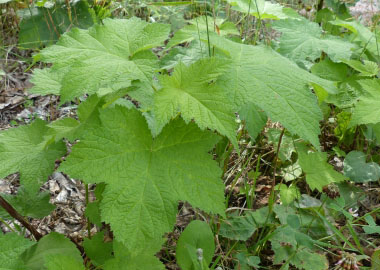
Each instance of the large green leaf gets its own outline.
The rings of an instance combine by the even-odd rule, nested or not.
[[[35,243],[23,237],[16,234],[17,233],[13,233],[3,234],[1,231],[0,236],[0,270],[25,270],[26,268],[23,262],[20,258],[20,255],[27,249]]]
[[[352,115],[352,119],[350,125],[352,126],[362,124],[375,124],[380,122],[380,80],[376,79],[368,79],[366,80],[360,80],[359,82],[363,89],[365,93],[359,97],[359,101],[356,105]]]
[[[63,142],[56,142],[49,135],[50,129],[45,125],[47,123],[37,118],[31,125],[14,128],[4,131],[0,133],[0,177],[4,177],[13,173],[20,172],[20,177],[21,183],[29,192],[38,191],[40,185],[46,181],[49,175],[53,172],[55,165],[55,160],[61,157],[65,154],[66,150],[65,146]]]
[[[119,269],[134,270],[147,270],[145,269],[154,270],[161,270],[165,269],[164,265],[159,261],[157,257],[153,256],[151,253],[151,248],[149,247],[143,251],[137,254],[132,255],[125,246],[118,241],[114,240],[113,242],[114,258],[107,260],[105,264],[102,267],[102,269],[107,270],[115,270]]]
[[[46,267],[46,270],[69,270],[67,269],[74,270],[85,270],[85,268],[82,261],[78,260],[74,257],[68,256],[69,255],[55,254],[50,254],[45,256],[45,262],[44,266]]]
[[[378,42],[379,38],[379,34],[377,34],[378,36],[376,37],[374,32],[371,32],[371,30],[360,23],[356,21],[345,21],[338,19],[334,21],[330,21],[331,24],[343,27],[349,30],[353,33],[354,36],[353,41],[357,41],[360,42],[364,49],[368,51],[374,56],[375,56],[379,57],[379,53],[378,48],[379,44]]]
[[[305,19],[299,20],[286,19],[274,22],[273,24],[273,28],[281,32],[280,45],[279,52],[284,55],[297,62],[301,62],[307,59],[313,61],[321,56],[321,52],[325,52],[334,61],[340,61],[344,59],[349,59],[352,53],[352,50],[355,46],[351,43],[337,37],[329,35],[323,35],[322,30],[318,24]]]
[[[34,69],[33,72],[33,76],[30,81],[30,82],[34,84],[34,86],[30,89],[29,90],[30,93],[35,94],[45,95],[49,94],[58,95],[60,94],[61,83],[62,77],[63,79],[64,72],[55,72],[50,68],[47,68],[43,69]]]
[[[89,11],[89,6],[87,1],[80,1],[70,2],[70,11],[67,9],[66,2],[55,1],[55,7],[49,8],[42,7],[26,8],[18,11],[19,15],[22,19],[20,25],[20,29],[18,41],[19,46],[23,48],[37,48],[43,45],[47,45],[52,44],[58,40],[59,36],[69,29],[73,27],[73,26],[85,29],[89,27],[93,24],[93,20]],[[70,22],[69,12],[71,12],[72,18]]]
[[[158,126],[162,127],[180,112],[183,119],[188,123],[193,119],[201,129],[209,128],[217,130],[221,134],[227,136],[234,144],[237,148],[236,131],[234,103],[227,98],[225,90],[215,83],[218,77],[226,71],[228,66],[228,62],[224,60],[215,58],[206,58],[198,61],[188,67],[180,63],[176,68],[172,76],[161,77],[161,83],[163,88],[155,93],[154,100],[154,113]]]
[[[283,11],[283,6],[276,3],[272,3],[271,1],[259,0],[227,0],[227,2],[233,7],[231,8],[240,12],[248,13],[258,18],[263,19],[276,19],[274,20],[289,18]]]
[[[321,192],[323,187],[331,183],[342,182],[347,178],[335,170],[334,170],[333,166],[327,163],[327,152],[315,152],[307,153],[299,150],[299,163],[302,169],[306,175],[306,181],[311,189],[316,189]]]
[[[157,58],[149,49],[160,45],[168,37],[170,26],[161,24],[150,24],[136,18],[115,20],[108,19],[104,20],[102,25],[96,25],[87,30],[83,30],[75,28],[61,37],[57,44],[42,50],[40,54],[42,61],[54,64],[47,76],[38,72],[34,80],[36,84],[34,88],[41,94],[44,88],[43,83],[53,80],[61,78],[60,94],[63,102],[80,96],[86,93],[91,94],[101,90],[115,91],[130,85],[132,80],[151,81],[154,71],[158,66]],[[46,87],[46,94],[51,93],[52,89]],[[56,76],[52,73],[64,73]],[[57,92],[56,84],[53,91]]]
[[[318,134],[320,133],[319,126],[319,122],[322,118],[322,114],[318,106],[316,98],[307,86],[311,83],[321,85],[330,93],[334,92],[335,88],[332,82],[329,82],[307,72],[298,67],[291,61],[275,52],[269,48],[258,46],[252,46],[235,43],[219,37],[211,36],[210,38],[213,45],[226,51],[230,58],[230,63],[229,68],[226,73],[219,77],[216,83],[228,93],[228,98],[238,106],[251,102],[267,113],[271,120],[280,122],[291,132],[298,135],[312,143],[316,146],[319,146]]]
[[[171,230],[174,224],[178,201],[183,200],[208,212],[223,214],[224,210],[223,184],[220,179],[221,171],[208,152],[220,138],[209,131],[202,131],[193,123],[186,125],[183,120],[179,119],[170,122],[157,137],[153,139],[144,118],[138,111],[117,106],[101,112],[101,126],[84,136],[82,140],[74,146],[70,155],[62,165],[60,169],[72,177],[84,180],[86,183],[103,182],[107,183],[103,199],[100,204],[102,219],[106,222],[111,224],[115,237],[133,251],[137,253],[161,239],[163,234]]]
[[[112,258],[112,254],[113,250],[111,242],[105,242],[103,241],[104,237],[104,232],[102,231],[94,235],[93,235],[91,239],[87,238],[84,240],[83,245],[86,255],[90,258],[92,263],[97,266],[100,266],[104,264],[107,260]]]
[[[50,267],[54,262],[56,260],[61,260],[58,258],[53,258],[57,256],[65,256],[69,257],[78,262],[82,262],[83,261],[80,253],[73,242],[72,242],[63,235],[55,232],[52,232],[41,239],[35,244],[23,253],[22,258],[28,270],[53,269]],[[46,268],[42,267],[45,266]]]

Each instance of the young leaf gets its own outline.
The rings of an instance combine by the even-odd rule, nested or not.
[[[26,268],[22,260],[20,259],[20,255],[27,249],[35,243],[25,238],[14,233],[10,233],[6,234],[0,233],[0,263],[1,261],[0,269],[9,270],[22,270],[26,269]]]
[[[57,44],[40,51],[42,61],[54,64],[50,72],[63,72],[60,91],[62,102],[67,101],[80,96],[86,93],[92,94],[103,88],[109,88],[113,91],[129,86],[132,80],[143,80],[151,81],[153,72],[157,65],[157,58],[148,49],[158,46],[166,39],[169,33],[170,26],[156,23],[150,24],[136,18],[132,18],[128,20],[121,19],[117,20],[105,19],[102,25],[96,25],[87,30],[82,30],[75,28],[61,37]],[[43,89],[44,86],[36,84],[37,89]],[[55,79],[58,75],[49,74]]]
[[[43,120],[36,119],[30,126],[21,126],[17,128],[13,128],[0,132],[0,177],[4,177],[13,173],[20,172],[20,179],[21,183],[28,192],[37,192],[41,184],[45,182],[54,169],[55,165],[55,160],[61,157],[65,154],[66,150],[65,146],[63,142],[55,142],[51,140],[51,136],[47,136],[50,131],[46,124]]]
[[[257,18],[264,19],[272,19],[276,20],[288,18],[288,17],[283,11],[283,6],[276,3],[272,3],[271,1],[259,0],[226,0],[231,5],[233,9],[243,13],[249,13]]]
[[[243,252],[241,252],[235,255],[235,257],[238,259],[238,263],[235,267],[235,269],[244,270],[259,269],[260,259],[260,257],[256,256],[248,256],[250,255]]]
[[[215,145],[219,137],[208,131],[202,131],[193,123],[186,125],[183,120],[179,119],[170,122],[154,140],[143,117],[136,109],[129,110],[123,107],[116,106],[100,113],[101,126],[85,135],[83,139],[73,147],[71,154],[62,164],[60,169],[75,178],[82,179],[87,183],[96,182],[103,182],[107,183],[101,204],[101,212],[103,221],[110,223],[116,237],[132,250],[138,252],[161,238],[164,233],[170,231],[175,222],[178,200],[184,200],[205,211],[224,215],[224,191],[223,184],[220,179],[221,171],[217,164],[207,152]]]
[[[276,264],[282,264],[286,262],[293,265],[299,269],[312,270],[328,270],[328,262],[325,256],[319,254],[312,251],[311,248],[313,248],[313,240],[308,236],[289,226],[284,227],[279,227],[275,232],[271,239],[272,248],[275,253],[274,262]],[[288,269],[287,265],[284,269]]]
[[[44,269],[43,266],[53,260],[50,256],[55,256],[57,255],[62,256],[66,256],[70,257],[76,261],[82,262],[82,258],[79,251],[73,243],[62,235],[55,232],[53,232],[43,237],[38,243],[37,243],[28,249],[23,253],[22,258],[28,270],[37,270]]]
[[[380,167],[377,163],[373,162],[366,163],[366,156],[363,152],[357,151],[351,151],[346,157],[344,161],[344,175],[350,178],[352,181],[361,183],[365,182],[376,181],[380,179]]]
[[[302,168],[300,166],[298,162],[296,162],[282,169],[281,174],[284,178],[285,181],[292,181],[296,179],[301,176],[302,172]]]
[[[208,224],[199,220],[195,220],[190,223],[182,233],[178,241],[176,251],[176,257],[178,265],[183,269],[187,269],[200,270],[207,269],[208,265],[210,264],[214,254],[215,247],[214,240],[214,236]]]
[[[176,67],[173,76],[160,77],[163,88],[155,93],[154,100],[154,114],[159,127],[163,127],[167,123],[180,112],[183,119],[188,123],[193,119],[201,129],[209,128],[217,130],[219,133],[228,137],[238,150],[235,130],[236,126],[234,110],[234,104],[228,100],[223,89],[217,86],[215,82],[220,75],[226,71],[228,62],[224,60],[215,58],[204,58],[187,67],[181,63]]]
[[[307,59],[313,61],[320,57],[323,51],[335,62],[338,62],[344,59],[350,59],[354,46],[355,45],[337,37],[328,35],[322,35],[322,30],[319,25],[306,19],[298,20],[287,19],[274,22],[273,24],[273,28],[283,33],[280,39],[280,47],[279,51],[280,53],[297,62],[302,62]]]
[[[302,169],[306,175],[306,181],[311,189],[316,189],[321,192],[323,187],[331,183],[335,183],[345,181],[346,177],[334,170],[333,166],[327,163],[327,152],[319,152],[307,153],[299,150],[299,163]]]
[[[280,192],[280,197],[281,201],[284,205],[288,205],[300,196],[300,192],[296,185],[290,185],[289,187],[284,184],[280,184],[278,185],[274,188]]]
[[[369,225],[363,226],[363,230],[364,230],[366,234],[380,234],[380,226],[377,225],[375,221],[371,215],[369,215],[365,217],[365,219],[368,224]]]
[[[279,158],[284,162],[288,160],[291,161],[292,154],[296,151],[293,138],[292,137],[289,133],[284,133],[281,143],[279,153]],[[281,130],[274,128],[269,128],[267,134],[266,134],[268,138],[268,142],[274,145],[274,148],[277,149],[280,136],[281,136]]]
[[[268,207],[264,207],[254,211],[248,212],[243,216],[234,216],[227,219],[222,222],[220,229],[220,235],[230,239],[237,240],[244,240],[242,241],[248,240],[256,230],[256,229],[264,226],[266,222],[270,224],[274,220],[272,215],[268,216]]]
[[[229,239],[245,241],[249,239],[256,230],[257,228],[256,224],[254,220],[248,216],[234,216],[236,217],[231,217],[225,220],[221,224],[219,233],[220,235]]]
[[[364,88],[365,94],[359,97],[359,102],[357,103],[353,112],[352,118],[350,126],[358,125],[363,124],[375,124],[380,122],[380,80],[376,79],[367,79],[365,80],[360,80],[359,83]]]

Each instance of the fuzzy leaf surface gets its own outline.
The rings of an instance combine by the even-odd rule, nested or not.
[[[85,251],[87,256],[89,257],[94,265],[100,266],[104,264],[107,260],[112,258],[112,254],[113,250],[111,242],[105,242],[103,241],[104,237],[104,232],[102,231],[94,235],[91,239],[87,238],[84,240],[83,245]]]
[[[61,82],[63,73],[59,72],[53,72],[51,68],[45,68],[43,69],[34,69],[32,79],[30,80],[34,85],[30,90],[29,88],[29,92],[33,94],[46,95],[51,94],[55,95],[59,95],[60,94]]]
[[[120,19],[113,20],[109,19],[104,20],[102,25],[96,25],[87,30],[83,30],[75,28],[61,37],[57,44],[47,48],[41,51],[41,57],[42,61],[54,64],[48,78],[58,78],[52,72],[64,73],[61,80],[60,94],[62,98],[61,102],[67,101],[80,96],[86,93],[92,94],[103,88],[112,88],[113,91],[130,85],[131,80],[151,80],[153,72],[158,65],[157,59],[152,52],[148,50],[161,44],[167,38],[170,29],[169,25],[158,24],[150,24],[136,18],[132,18],[128,20]],[[44,86],[39,84],[44,82],[41,78],[41,72],[37,73],[38,79],[34,79],[36,84],[34,89],[38,89],[41,94]]]
[[[227,136],[234,144],[237,148],[237,142],[235,132],[236,128],[234,104],[230,102],[225,93],[223,88],[215,84],[218,77],[226,71],[228,62],[224,60],[216,58],[206,58],[198,61],[188,67],[181,63],[176,67],[173,76],[166,76],[161,78],[162,89],[154,94],[154,113],[158,126],[162,127],[180,112],[182,117],[188,124],[193,118],[195,122],[201,129],[210,128],[216,130],[221,134]]]
[[[40,185],[47,180],[48,176],[53,172],[55,165],[55,160],[59,158],[65,154],[66,148],[63,142],[54,142],[49,135],[50,130],[43,120],[37,119],[30,125],[13,128],[0,133],[0,177],[2,178],[13,173],[19,172],[21,183],[30,192],[35,191],[37,192]]]
[[[322,36],[322,30],[318,24],[305,19],[299,20],[286,19],[286,20],[277,21],[273,24],[273,28],[283,33],[280,39],[280,53],[297,62],[301,62],[307,59],[313,61],[321,56],[321,52],[325,52],[334,61],[339,61],[345,59],[349,59],[352,53],[351,49],[355,48],[353,44],[333,36],[328,35]]]
[[[114,258],[106,261],[103,267],[104,270],[115,270],[119,269],[132,270],[147,270],[145,269],[154,270],[163,270],[165,269],[164,265],[160,262],[158,258],[150,254],[151,249],[149,247],[143,251],[137,254],[131,254],[125,246],[119,242],[114,240],[113,242]]]
[[[281,122],[291,133],[296,134],[312,143],[316,146],[319,146],[318,134],[320,133],[319,126],[319,122],[322,118],[322,114],[318,106],[316,98],[307,86],[311,83],[320,85],[330,93],[337,91],[332,83],[315,76],[300,68],[288,59],[273,51],[272,49],[259,46],[250,46],[236,43],[220,38],[210,37],[212,44],[225,50],[229,54],[230,60],[229,70],[215,81],[229,93],[228,98],[238,106],[251,102],[267,113],[271,120]]]
[[[154,140],[142,115],[134,109],[130,110],[119,106],[114,108],[102,111],[100,115],[101,125],[84,136],[80,142],[74,146],[71,154],[62,165],[60,169],[75,178],[81,179],[88,183],[106,182],[106,186],[100,206],[103,221],[110,223],[116,237],[131,249],[137,252],[154,242],[160,240],[163,234],[171,230],[175,222],[178,201],[183,200],[208,212],[223,214],[224,210],[223,184],[220,179],[221,172],[217,164],[207,152],[217,143],[219,137],[208,131],[201,131],[194,123],[186,124],[183,120],[179,119],[170,122]]]
[[[24,270],[25,266],[23,262],[20,258],[20,255],[27,249],[35,243],[15,233],[10,233],[6,234],[0,233],[0,263],[1,261],[0,270]]]
[[[44,266],[46,267],[46,270],[68,270],[66,269],[75,270],[85,270],[85,268],[82,261],[75,258],[67,255],[57,254],[50,254],[45,257],[45,262]]]

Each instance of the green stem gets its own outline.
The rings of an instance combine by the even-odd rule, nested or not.
[[[206,0],[204,2],[205,13],[206,27],[207,35],[208,45],[209,57],[211,57],[211,48],[210,44],[209,31],[208,23],[207,10],[207,5]]]
[[[259,35],[261,30],[262,22],[261,16],[259,11],[258,8],[257,0],[255,0],[256,9],[258,14],[258,27],[256,27],[255,39],[254,40],[253,44],[256,45],[257,41]]]

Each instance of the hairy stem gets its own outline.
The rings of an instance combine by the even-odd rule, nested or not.
[[[8,214],[20,222],[24,227],[28,229],[37,241],[42,238],[42,235],[21,215],[1,196],[0,197],[0,206],[1,206],[6,210]]]

